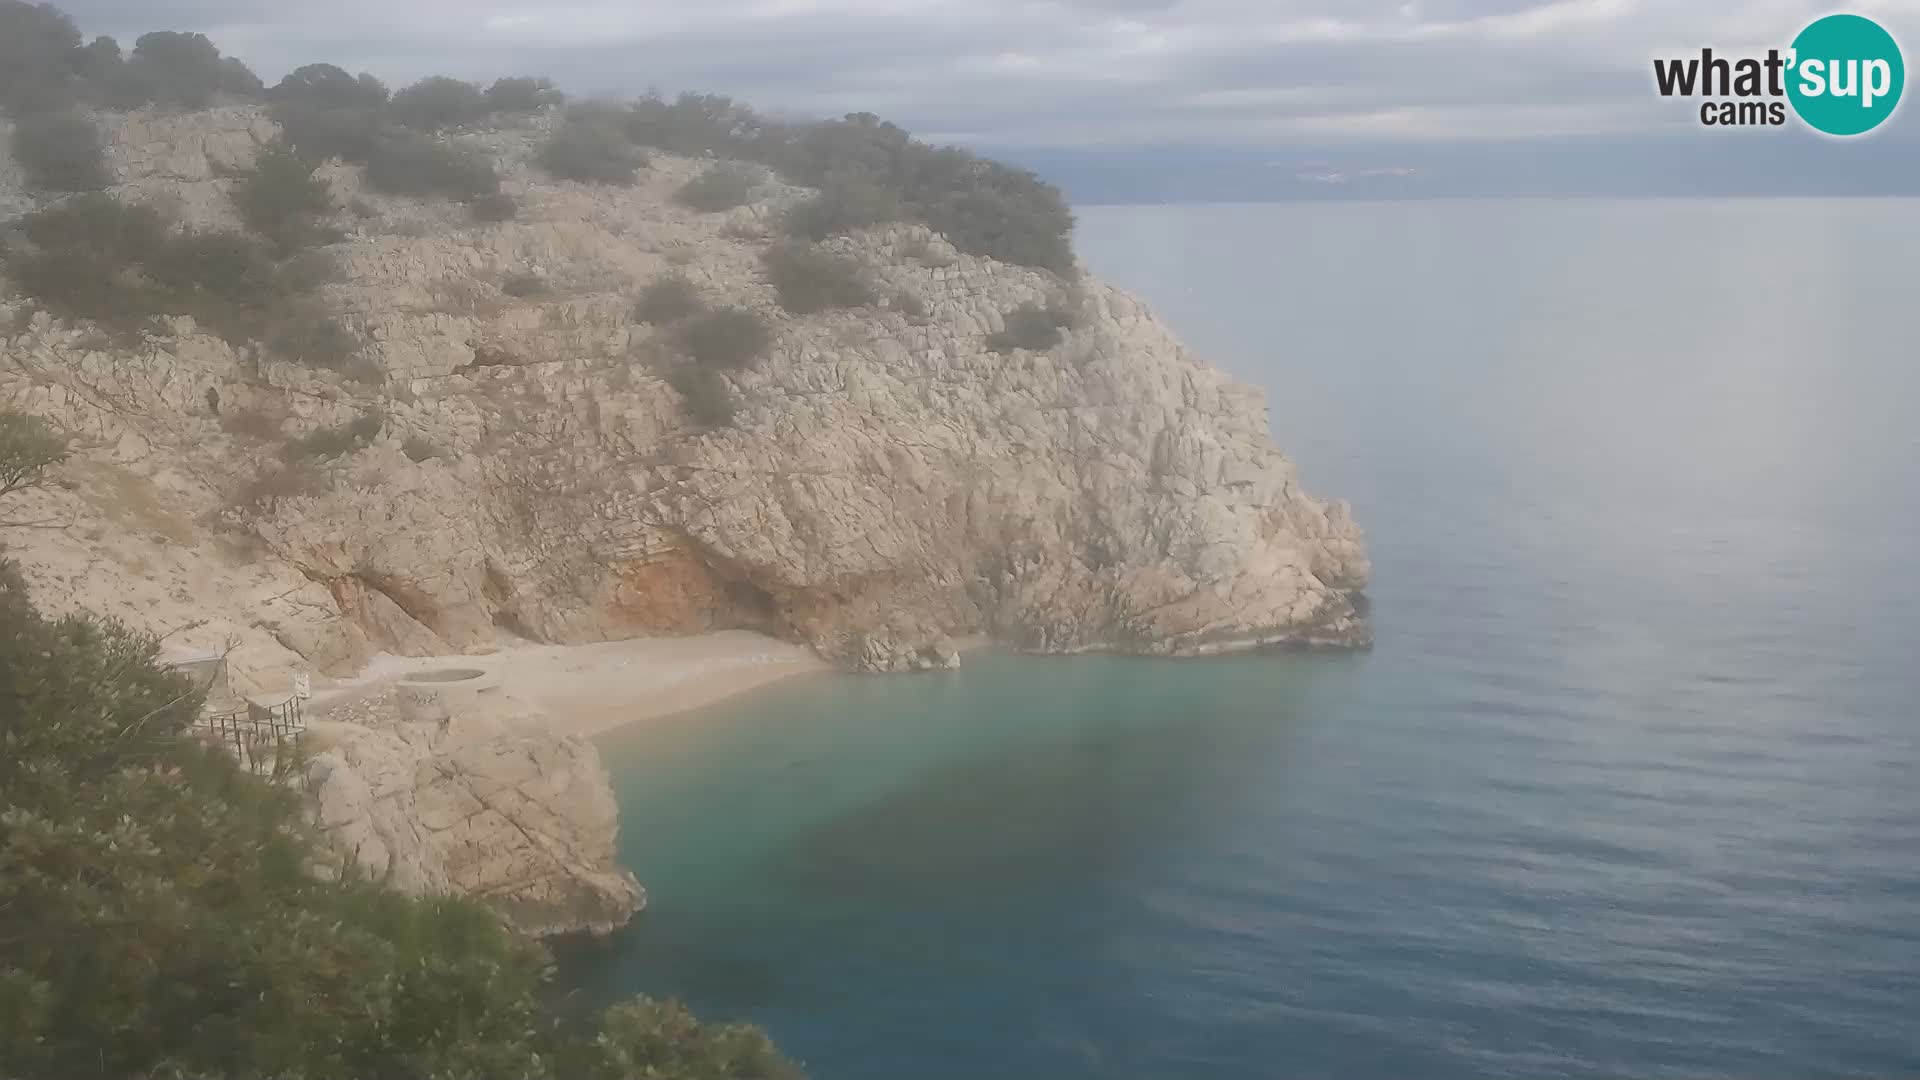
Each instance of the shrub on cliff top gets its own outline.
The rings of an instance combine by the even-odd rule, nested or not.
[[[536,112],[547,106],[561,103],[565,98],[549,79],[523,76],[497,79],[484,93],[484,102],[488,109],[497,113],[522,114]]]
[[[382,138],[366,163],[365,179],[374,189],[390,194],[418,197],[443,197],[463,202],[498,193],[499,180],[490,160],[474,151],[413,136]]]
[[[676,202],[700,212],[719,212],[740,206],[749,201],[754,188],[766,180],[765,170],[752,164],[740,162],[727,162],[715,166],[683,185],[675,195]]]
[[[385,85],[369,74],[363,73],[356,78],[337,66],[325,63],[303,65],[286,76],[268,92],[268,97],[275,102],[297,103],[325,108],[376,109],[386,104],[390,96]]]
[[[763,318],[749,309],[729,307],[706,312],[690,319],[681,326],[680,342],[693,361],[703,366],[732,370],[748,368],[759,359],[773,339],[772,331]]]
[[[791,241],[773,245],[763,254],[763,265],[769,282],[777,290],[782,308],[793,314],[806,315],[831,309],[857,307],[875,302],[876,294],[865,269],[853,259],[799,242]]]
[[[48,4],[23,3],[18,0],[0,0],[0,109],[16,116],[69,106],[75,98],[74,76],[67,59],[81,47],[82,37],[72,18]]]
[[[604,124],[571,119],[549,136],[538,155],[539,166],[557,179],[622,186],[634,185],[636,170],[647,164],[645,155],[633,147],[618,129]]]
[[[275,121],[280,124],[284,141],[303,156],[314,159],[338,158],[355,164],[364,164],[373,157],[388,134],[382,111],[376,106],[336,106],[295,99],[275,103],[271,111]]]
[[[212,103],[217,94],[254,99],[264,92],[259,79],[237,58],[223,57],[217,47],[203,34],[159,31],[142,35],[108,90],[115,107],[127,108],[150,103],[168,108],[201,109]]]
[[[485,118],[490,111],[480,88],[471,83],[443,76],[430,76],[393,94],[389,104],[389,114],[397,122],[406,126],[432,131],[473,123]]]
[[[100,191],[111,185],[113,178],[105,158],[100,134],[91,121],[74,112],[52,112],[26,116],[16,123],[12,143],[12,154],[25,173],[29,187],[45,192],[81,192]]]

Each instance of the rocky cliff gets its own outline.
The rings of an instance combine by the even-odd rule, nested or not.
[[[80,447],[61,484],[20,503],[44,528],[6,530],[4,541],[50,610],[85,606],[195,647],[227,648],[240,690],[282,686],[291,666],[346,675],[376,652],[422,655],[490,650],[500,633],[562,643],[745,626],[804,643],[855,669],[904,670],[952,664],[951,637],[984,634],[1021,649],[1196,654],[1275,643],[1360,644],[1368,634],[1354,603],[1368,570],[1359,531],[1345,507],[1309,497],[1270,439],[1260,393],[1191,357],[1139,301],[1085,277],[1074,281],[961,253],[924,227],[886,226],[826,242],[877,282],[880,304],[801,317],[783,313],[760,265],[780,215],[808,192],[770,179],[739,209],[699,214],[669,196],[710,163],[658,154],[631,189],[552,181],[530,167],[543,122],[455,136],[494,155],[519,219],[480,225],[457,205],[379,195],[348,165],[324,166],[347,238],[332,247],[345,272],[327,293],[365,342],[371,369],[351,379],[234,345],[179,317],[132,342],[54,319],[23,298],[0,302],[0,405],[46,416]],[[102,116],[121,199],[159,204],[190,226],[237,226],[228,189],[276,127],[257,106]],[[666,378],[667,333],[634,318],[635,294],[669,269],[693,279],[706,301],[762,311],[779,330],[763,361],[725,376],[738,409],[730,426],[701,427]],[[377,792],[377,776],[416,775],[442,750],[432,740],[375,732],[341,735],[338,763]],[[396,861],[369,802],[322,778],[319,812],[358,805],[347,848],[381,871],[469,887],[454,868]],[[1030,302],[1071,314],[1063,338],[1045,350],[989,348],[1008,313]],[[299,459],[288,441],[359,420],[366,435],[342,452]],[[0,127],[0,216],[32,209]]]
[[[580,738],[554,736],[545,716],[483,672],[457,669],[416,675],[369,697],[326,711],[308,727],[305,786],[314,821],[332,850],[367,874],[414,894],[458,894],[485,900],[523,931],[534,935],[607,932],[621,925],[644,904],[644,894],[630,873],[614,868],[618,810],[606,774],[591,744]]]

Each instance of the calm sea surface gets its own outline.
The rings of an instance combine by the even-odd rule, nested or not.
[[[605,742],[623,807],[623,857],[652,889],[653,907],[632,930],[572,965],[585,994],[678,993],[707,1014],[762,1023],[821,1080],[1513,1076],[1782,1078],[1920,1076],[1920,380],[1919,203],[1872,201],[1540,202],[1087,209],[1079,244],[1095,272],[1142,293],[1200,354],[1268,388],[1275,434],[1314,491],[1351,498],[1373,546],[1376,649],[1366,654],[1287,654],[1204,661],[979,657],[955,675],[803,681]]]

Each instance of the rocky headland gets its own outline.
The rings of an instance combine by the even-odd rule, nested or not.
[[[1192,655],[1278,644],[1362,645],[1369,632],[1355,604],[1369,570],[1360,532],[1345,506],[1309,496],[1270,437],[1261,393],[1192,357],[1137,299],[1098,282],[965,253],[924,225],[878,224],[815,245],[861,268],[877,300],[798,316],[784,309],[762,266],[783,216],[812,193],[768,175],[737,208],[701,213],[671,197],[713,161],[656,152],[630,188],[552,179],[535,166],[554,115],[441,137],[490,154],[518,216],[484,223],[456,203],[383,194],[338,159],[320,167],[338,207],[337,277],[323,291],[364,344],[361,369],[347,376],[224,337],[181,315],[127,337],[45,311],[26,296],[0,301],[0,406],[44,417],[76,442],[60,484],[20,496],[25,516],[55,527],[7,528],[3,540],[47,610],[90,609],[195,648],[224,651],[240,691],[280,689],[293,668],[349,678],[377,654],[436,656],[492,651],[502,638],[576,644],[742,628],[801,644],[851,670],[906,671],[955,665],[954,639],[983,636],[1022,650]],[[544,725],[536,708],[403,683],[315,727],[307,788],[313,815],[345,858],[410,890],[479,894],[534,932],[617,926],[642,900],[637,884],[613,865],[613,800],[592,745]],[[279,130],[265,106],[235,105],[190,112],[98,113],[119,200],[162,207],[190,229],[239,228],[231,188]],[[696,422],[667,367],[671,330],[636,315],[635,295],[669,272],[690,280],[706,303],[755,311],[775,330],[759,362],[725,373],[730,422]],[[1063,329],[1039,349],[995,342],[1023,306],[1062,313]],[[0,219],[50,204],[28,190],[0,123]],[[327,454],[287,452],[349,431]]]

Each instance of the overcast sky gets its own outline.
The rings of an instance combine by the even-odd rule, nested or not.
[[[428,72],[480,79],[511,73],[548,74],[576,95],[709,88],[775,111],[824,116],[865,109],[895,120],[929,139],[1008,147],[1115,147],[1177,143],[1280,145],[1299,139],[1450,140],[1700,130],[1690,108],[1652,94],[1650,59],[1713,47],[1724,52],[1784,47],[1803,24],[1833,8],[1820,0],[838,0],[525,0],[57,0],[89,34],[113,34],[128,46],[145,29],[200,30],[271,82],[301,63],[324,60],[401,85]],[[1908,46],[1920,41],[1920,0],[1855,0],[1847,10],[1877,18]],[[1913,127],[1911,107],[1892,126]]]

